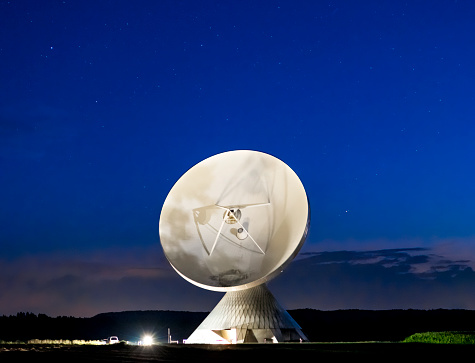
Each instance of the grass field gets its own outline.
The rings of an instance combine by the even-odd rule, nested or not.
[[[475,344],[475,333],[471,332],[427,332],[425,333],[417,333],[412,335],[404,340],[404,342],[409,343],[419,343],[442,344]]]
[[[146,362],[198,362],[202,361],[213,362],[241,362],[262,360],[293,361],[300,359],[324,360],[339,358],[359,358],[368,361],[380,361],[384,359],[407,359],[413,357],[428,359],[452,359],[463,354],[475,354],[475,345],[435,344],[413,343],[372,343],[334,343],[270,344],[214,345],[170,345],[136,346],[121,344],[97,346],[89,345],[13,344],[0,346],[0,362],[29,361],[42,359],[48,362],[76,362],[93,361],[110,362],[114,361],[129,362],[139,361]]]

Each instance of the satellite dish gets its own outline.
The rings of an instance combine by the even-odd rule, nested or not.
[[[262,284],[275,276],[295,257],[306,239],[310,218],[308,199],[302,183],[292,169],[279,159],[261,152],[246,150],[238,150],[215,155],[200,162],[187,171],[174,185],[166,198],[160,215],[159,230],[161,243],[166,257],[175,270],[188,281],[202,288],[217,291],[234,291],[247,289]]]

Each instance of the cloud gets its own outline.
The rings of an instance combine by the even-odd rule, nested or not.
[[[140,253],[132,249],[128,251],[111,249],[77,255],[69,253],[57,253],[34,256],[25,256],[9,261],[0,261],[0,314],[15,314],[20,311],[27,311],[35,313],[42,313],[52,316],[68,315],[85,317],[108,311],[141,310],[210,310],[223,294],[207,292],[184,281],[167,262],[158,258],[158,248],[154,247]]]
[[[56,161],[65,159],[64,150],[73,143],[79,142],[78,133],[78,128],[70,122],[70,116],[67,111],[62,109],[43,104],[24,104],[21,102],[0,109],[0,159],[17,161],[40,160],[46,157],[51,158]]]
[[[299,257],[304,257],[306,252],[317,252],[325,251],[330,252],[346,250],[347,251],[379,251],[383,245],[387,251],[400,249],[402,245],[406,251],[421,249],[425,249],[433,255],[438,255],[441,259],[446,258],[455,261],[459,260],[463,261],[473,269],[475,269],[475,250],[473,247],[475,244],[475,236],[463,237],[440,238],[436,237],[428,239],[415,238],[393,239],[381,238],[377,239],[361,240],[350,239],[344,240],[325,240],[317,242],[306,242]]]
[[[176,273],[165,259],[159,246],[153,245],[149,249],[137,248],[111,248],[78,254],[67,252],[22,257],[0,261],[0,314],[15,314],[20,311],[46,314],[52,316],[66,315],[85,317],[104,312],[134,310],[173,310],[210,311],[224,294],[201,289],[187,282]],[[406,249],[380,249],[361,251],[334,251],[303,253],[287,267],[285,271],[269,283],[270,289],[286,309],[311,308],[323,310],[350,309],[421,309],[456,308],[475,309],[475,274],[468,260],[456,260],[443,256],[431,249],[414,247]]]
[[[270,283],[271,289],[287,308],[312,308],[324,310],[347,309],[410,309],[460,308],[471,309],[475,308],[475,293],[472,288],[475,282],[475,274],[468,261],[455,261],[441,256],[426,248],[411,248],[364,251],[339,251],[304,254],[300,259],[292,263],[288,269],[277,280]]]

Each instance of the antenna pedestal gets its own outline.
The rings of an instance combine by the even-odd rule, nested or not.
[[[297,323],[277,301],[264,283],[255,287],[243,290],[227,292],[217,305],[187,340],[186,344],[211,344],[283,342],[296,341],[308,341]]]

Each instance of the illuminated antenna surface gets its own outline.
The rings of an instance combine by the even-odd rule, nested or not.
[[[239,150],[217,154],[193,166],[174,185],[166,198],[161,212],[159,226],[161,244],[168,260],[177,272],[189,282],[206,289],[218,291],[235,291],[257,286],[269,280],[282,270],[296,255],[306,239],[310,217],[307,195],[301,182],[292,169],[279,159],[261,152],[246,150]]]

